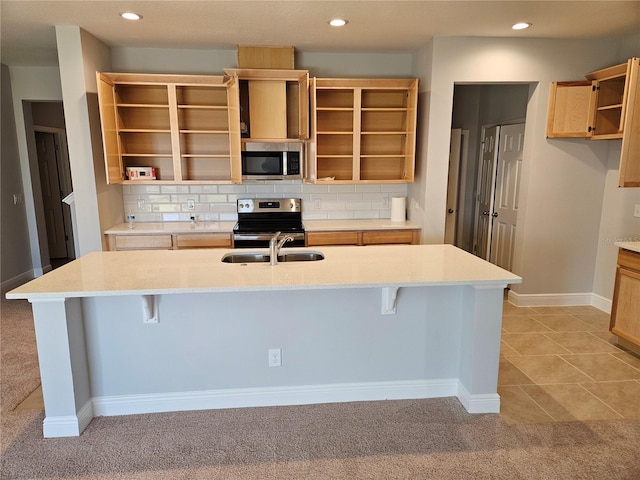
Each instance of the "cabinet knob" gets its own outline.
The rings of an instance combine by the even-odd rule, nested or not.
[[[454,210],[450,208],[448,210],[448,214],[450,214],[454,213]]]

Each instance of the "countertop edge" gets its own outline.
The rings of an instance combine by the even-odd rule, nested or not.
[[[614,245],[618,247],[623,249],[640,253],[640,241],[636,242],[615,242]]]
[[[218,222],[199,222],[195,224],[188,222],[137,222],[134,228],[129,228],[127,223],[118,224],[102,232],[106,235],[143,235],[221,233],[233,233],[233,228],[237,222],[233,221],[220,221]],[[307,233],[314,232],[360,230],[417,230],[421,229],[420,225],[410,221],[398,222],[393,222],[389,219],[355,219],[353,220],[303,220],[303,224]]]

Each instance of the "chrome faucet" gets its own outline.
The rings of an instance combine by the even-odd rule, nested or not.
[[[270,240],[269,244],[270,258],[270,265],[275,266],[278,262],[277,258],[280,250],[286,242],[294,240],[292,236],[286,235],[280,239],[279,238],[281,232],[276,232]]]

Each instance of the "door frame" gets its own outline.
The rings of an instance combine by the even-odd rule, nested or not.
[[[451,141],[453,138],[453,130],[460,130],[460,139],[457,172],[457,178],[455,181],[457,185],[456,213],[456,221],[453,227],[453,240],[451,243],[462,249],[462,235],[464,227],[465,206],[466,194],[466,178],[468,166],[469,129],[451,128]],[[447,232],[447,223],[445,223],[445,244],[447,241],[448,235],[452,232]],[[452,161],[450,155],[449,166],[449,176],[452,172]],[[448,200],[449,188],[446,195]],[[449,208],[448,202],[447,200],[447,208]]]

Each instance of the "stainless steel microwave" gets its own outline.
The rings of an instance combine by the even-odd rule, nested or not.
[[[279,180],[290,179],[294,180],[303,178],[304,144],[301,142],[282,143],[278,142],[245,142],[243,146],[241,154],[242,160],[242,176],[243,180]]]

